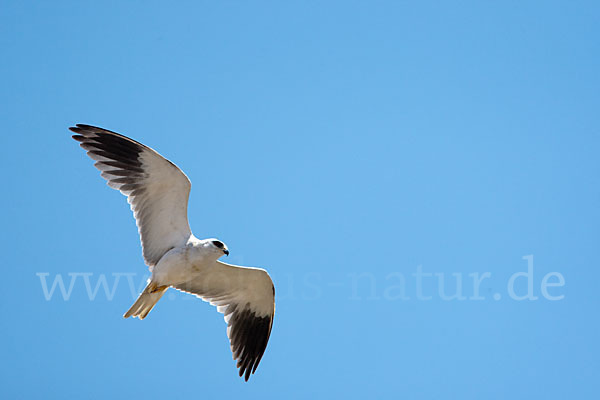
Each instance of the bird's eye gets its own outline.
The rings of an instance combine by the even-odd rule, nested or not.
[[[212,244],[216,246],[216,247],[221,249],[224,248],[224,244],[222,242],[218,241],[212,241]]]

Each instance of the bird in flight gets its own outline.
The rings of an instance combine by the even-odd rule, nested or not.
[[[133,212],[140,235],[144,259],[151,273],[147,286],[124,316],[144,319],[169,287],[192,294],[213,305],[223,314],[228,325],[227,333],[240,376],[244,376],[246,381],[255,372],[265,350],[271,331],[275,311],[274,286],[267,272],[262,269],[236,266],[220,262],[218,258],[229,254],[228,247],[218,239],[198,239],[191,232],[187,216],[187,207],[191,183],[185,174],[174,164],[149,147],[127,137],[111,131],[88,125],[79,124],[69,129],[75,133],[73,137],[95,162],[95,166],[110,187],[118,190],[126,196]]]

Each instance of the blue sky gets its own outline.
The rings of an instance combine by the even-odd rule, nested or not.
[[[3,213],[0,378],[3,393],[12,398],[208,398],[217,396],[255,398],[551,399],[592,397],[600,390],[598,269],[600,133],[600,6],[595,2],[435,2],[275,1],[115,2],[42,2],[4,1],[0,9],[1,77],[0,104],[3,186],[0,202]],[[221,316],[207,304],[177,292],[167,294],[145,321],[122,319],[147,275],[134,222],[124,197],[107,187],[66,129],[76,123],[94,124],[122,133],[153,147],[182,168],[193,182],[188,216],[197,237],[217,237],[229,244],[231,263],[267,267],[277,287],[277,312],[271,339],[258,371],[247,384],[237,377]],[[61,278],[68,293],[48,290]],[[105,278],[110,293],[93,290]]]

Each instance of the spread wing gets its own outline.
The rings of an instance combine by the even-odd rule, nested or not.
[[[172,287],[181,291],[191,293],[217,307],[218,311],[224,314],[225,321],[228,323],[227,334],[229,338],[234,361],[236,359],[240,377],[244,375],[245,381],[255,372],[267,346],[272,326],[275,309],[273,283],[266,271],[261,269],[240,267],[227,264],[218,261],[212,266],[201,270],[189,281]]]
[[[141,239],[144,259],[147,265],[154,266],[167,251],[174,247],[185,245],[191,235],[187,217],[187,206],[191,184],[187,177],[179,168],[152,149],[123,135],[100,128],[81,124],[69,129],[77,134],[73,136],[87,152],[89,157],[96,161],[95,167],[101,171],[101,175],[110,187],[118,190],[127,197],[135,217]]]

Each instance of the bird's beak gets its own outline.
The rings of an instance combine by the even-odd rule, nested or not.
[[[228,256],[229,254],[229,250],[223,250],[224,254]]]

